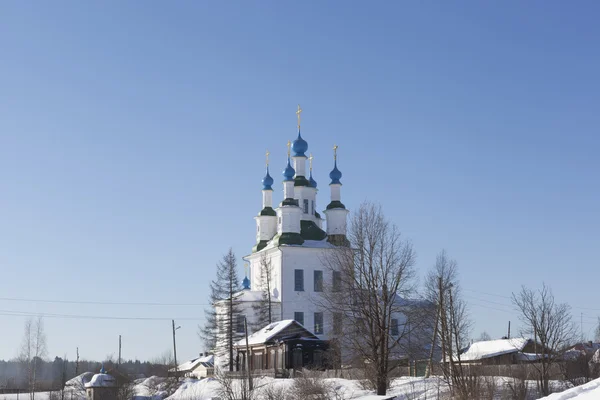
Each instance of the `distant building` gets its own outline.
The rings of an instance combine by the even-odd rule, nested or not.
[[[541,347],[531,339],[523,338],[514,338],[510,339],[502,339],[476,342],[471,344],[467,349],[458,356],[454,355],[454,361],[458,362],[460,357],[460,364],[485,365],[505,365],[538,361],[541,355]]]
[[[176,371],[175,368],[171,368],[168,372],[168,376],[180,376],[200,379],[203,378],[209,377],[214,375],[214,356],[212,355],[205,356],[190,360],[178,366]]]
[[[100,372],[92,377],[89,382],[85,383],[85,387],[88,400],[117,400],[118,387],[116,379],[111,375],[107,374],[103,365]]]

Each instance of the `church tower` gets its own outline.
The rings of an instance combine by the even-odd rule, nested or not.
[[[334,167],[329,176],[331,180],[330,184],[331,200],[325,211],[327,223],[327,234],[329,242],[336,245],[346,245],[348,241],[346,237],[347,221],[347,215],[349,212],[341,201],[341,188],[342,184],[340,180],[343,175],[337,166],[337,151],[338,147],[336,144],[333,149],[334,151]]]
[[[273,238],[277,231],[277,215],[275,211],[272,207],[272,199],[273,191],[272,186],[274,181],[269,172],[269,153],[267,150],[266,155],[266,174],[262,181],[263,188],[262,189],[262,209],[260,212],[255,218],[257,226],[257,242],[253,249],[253,253],[259,251],[267,245],[268,241]]]

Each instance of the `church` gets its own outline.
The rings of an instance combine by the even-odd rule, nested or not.
[[[256,214],[256,242],[250,254],[244,257],[247,274],[243,282],[243,290],[235,296],[240,312],[236,317],[235,329],[237,333],[243,335],[245,317],[250,325],[257,320],[256,304],[263,299],[264,291],[268,287],[271,299],[272,321],[294,320],[319,339],[326,340],[332,335],[333,316],[318,307],[318,297],[325,287],[336,279],[335,274],[323,267],[322,260],[325,252],[347,244],[346,231],[348,211],[341,200],[342,174],[337,165],[337,145],[333,149],[333,165],[329,177],[329,199],[322,216],[318,211],[317,200],[318,187],[312,172],[312,156],[308,156],[308,143],[300,133],[300,106],[298,106],[298,129],[297,138],[288,144],[287,164],[283,170],[283,200],[277,207],[273,205],[274,180],[270,172],[268,151],[265,175],[262,181],[262,209]],[[267,262],[270,267],[269,282],[265,282],[261,268]],[[253,329],[249,327],[249,334],[264,327],[255,325]],[[221,304],[217,304],[217,314],[222,314],[218,309]]]

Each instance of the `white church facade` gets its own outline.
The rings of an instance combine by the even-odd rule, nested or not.
[[[249,326],[257,317],[253,305],[262,300],[265,283],[261,279],[261,263],[268,262],[271,268],[270,290],[272,305],[272,321],[295,320],[320,339],[328,339],[332,334],[333,316],[318,306],[320,293],[336,279],[335,274],[323,266],[323,258],[326,252],[347,243],[346,228],[348,211],[341,201],[342,174],[337,166],[337,146],[334,146],[333,168],[330,173],[329,200],[322,217],[317,210],[317,184],[312,175],[312,157],[307,156],[308,144],[302,137],[300,131],[300,108],[298,108],[298,136],[292,143],[288,142],[288,153],[287,164],[283,171],[283,201],[274,208],[273,201],[274,180],[270,174],[268,156],[265,175],[262,181],[262,208],[256,217],[256,242],[251,254],[244,257],[249,269],[249,276],[244,279],[242,291],[235,296],[240,313],[237,317],[236,329],[238,334],[243,333],[243,317],[247,319]],[[217,304],[217,314],[225,313],[218,307],[224,307]]]

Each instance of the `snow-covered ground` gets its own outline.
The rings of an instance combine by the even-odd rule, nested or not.
[[[555,393],[542,399],[549,400],[565,400],[570,399],[583,400],[587,400],[600,399],[600,379],[596,379],[586,384],[575,387],[564,391],[559,393]]]
[[[405,378],[394,379],[386,397],[373,395],[373,391],[362,388],[358,381],[333,378],[324,381],[331,385],[346,399],[365,400],[388,399],[396,396],[400,399],[409,399],[416,400],[437,398],[437,393],[445,394],[445,385],[437,378]],[[215,379],[209,378],[201,380],[186,379],[180,387],[168,400],[205,400],[217,397],[219,384]],[[255,387],[258,395],[269,387],[290,389],[294,381],[293,379],[258,378],[255,382]]]

